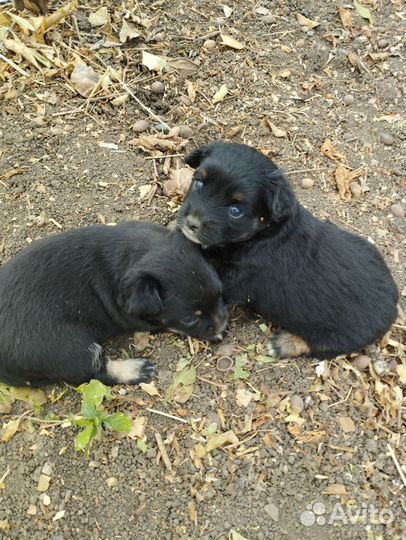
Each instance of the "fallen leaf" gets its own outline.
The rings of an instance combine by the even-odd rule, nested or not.
[[[138,189],[140,193],[140,198],[141,200],[150,196],[152,192],[155,188],[156,187],[150,184],[145,184],[147,185],[142,185],[138,186]]]
[[[185,167],[178,169],[171,169],[169,175],[169,179],[163,183],[163,190],[164,194],[170,197],[180,196],[183,197],[185,196],[189,189],[193,175],[193,170]]]
[[[278,138],[287,137],[287,131],[282,128],[280,128],[274,124],[270,122],[269,121],[269,126],[271,130],[273,135]]]
[[[141,34],[136,29],[134,25],[125,19],[123,19],[123,22],[122,27],[119,34],[119,38],[121,43],[125,43],[128,40],[134,39],[140,36]]]
[[[234,380],[247,378],[250,376],[250,372],[246,371],[244,367],[247,361],[246,357],[242,356],[236,358],[233,374],[233,378]]]
[[[7,530],[11,527],[10,526],[7,518],[0,520],[0,530],[6,531]]]
[[[132,423],[132,427],[130,431],[127,435],[129,438],[133,439],[137,439],[137,438],[141,439],[144,435],[145,427],[147,419],[145,416],[139,416],[133,420]]]
[[[345,486],[342,484],[329,484],[323,492],[323,494],[328,495],[345,495],[347,494]]]
[[[317,443],[324,439],[326,435],[326,431],[308,431],[297,437],[297,442],[302,444],[313,443]]]
[[[372,16],[371,13],[368,8],[367,8],[360,3],[356,0],[354,0],[354,5],[355,9],[359,15],[363,18],[368,20],[371,24],[372,20]]]
[[[4,424],[3,423],[2,430],[1,441],[7,443],[17,432],[20,426],[20,422],[21,418],[14,420],[10,421]]]
[[[140,383],[139,385],[142,391],[146,392],[147,394],[151,396],[155,396],[159,395],[159,393],[155,385],[155,382],[150,382],[152,383]]]
[[[143,135],[129,142],[139,147],[151,155],[162,155],[162,152],[179,153],[188,144],[188,140],[172,135],[158,134],[160,135]]]
[[[333,148],[332,143],[330,139],[326,139],[320,149],[321,153],[328,158],[334,161],[340,161],[345,157],[341,153],[337,151]]]
[[[94,27],[104,26],[110,22],[110,18],[109,13],[107,7],[100,7],[97,11],[89,14],[88,19],[91,26]]]
[[[49,68],[51,65],[47,58],[41,54],[37,51],[27,46],[19,40],[13,39],[4,39],[3,42],[6,48],[20,55],[24,58],[30,63],[34,66],[41,71],[41,67],[40,64],[45,67]]]
[[[344,27],[344,28],[351,27],[353,23],[351,15],[351,13],[348,9],[341,7],[339,7],[339,12],[342,23]]]
[[[233,11],[234,10],[230,7],[226,5],[222,5],[223,11],[226,18],[229,18],[231,15]]]
[[[238,437],[236,436],[234,432],[230,430],[224,433],[214,434],[208,441],[205,449],[206,453],[208,453],[215,449],[220,447],[227,443],[234,444],[238,443],[239,441]]]
[[[224,83],[215,94],[212,99],[212,103],[215,104],[216,104],[222,101],[228,93],[228,89],[226,85]]]
[[[299,437],[301,431],[301,427],[298,423],[294,422],[292,422],[287,425],[287,428],[292,437],[296,439],[298,437]]]
[[[244,45],[240,42],[234,38],[226,34],[220,34],[220,35],[222,42],[224,45],[237,50],[240,50],[244,48]]]
[[[142,51],[142,58],[141,63],[145,66],[150,70],[153,71],[161,72],[164,68],[168,66],[166,58],[150,53],[146,51]]]
[[[93,68],[82,63],[77,63],[72,71],[70,80],[72,84],[79,94],[87,98],[92,92],[94,90],[100,79],[98,74],[93,70]]]
[[[345,416],[338,416],[337,419],[340,426],[343,432],[346,433],[354,432],[356,429],[356,427],[351,417]]]
[[[198,86],[196,82],[193,82],[188,80],[186,81],[186,85],[188,96],[189,98],[192,103],[195,101],[197,94],[197,90]]]
[[[238,346],[233,342],[229,342],[231,343],[223,343],[216,349],[215,354],[216,357],[224,357],[222,356],[230,357],[238,350]]]
[[[338,163],[334,172],[335,179],[339,193],[341,199],[346,200],[351,199],[351,194],[350,185],[353,180],[361,176],[365,176],[365,169],[361,168],[354,171],[350,171],[340,163]]]
[[[176,402],[181,403],[185,403],[191,396],[193,392],[193,385],[182,385],[175,388],[173,393],[173,397]]]
[[[300,25],[303,26],[304,26],[309,29],[312,29],[318,26],[319,26],[320,23],[316,21],[310,19],[306,17],[299,13],[297,13],[297,19]]]
[[[233,529],[231,529],[229,535],[230,540],[250,540],[243,536],[235,530]]]
[[[148,450],[146,442],[141,439],[137,439],[136,444],[137,448],[143,453],[145,454],[147,451]]]
[[[368,67],[364,64],[359,56],[354,52],[353,51],[349,51],[347,56],[349,61],[352,66],[356,68],[359,72],[366,71],[364,72],[369,72],[369,71]]]
[[[199,66],[194,62],[186,58],[177,58],[175,59],[167,58],[167,62],[169,66],[177,70],[178,71],[184,72],[188,74],[192,74],[196,72],[197,71]]]
[[[236,392],[236,401],[237,405],[244,407],[247,407],[249,403],[250,403],[254,396],[254,394],[248,390],[244,388],[238,388]]]

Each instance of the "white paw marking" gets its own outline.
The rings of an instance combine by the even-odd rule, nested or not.
[[[106,365],[106,369],[107,373],[119,383],[125,384],[140,378],[142,374],[142,369],[145,365],[145,359],[141,358],[139,359],[114,360],[108,359]]]
[[[269,356],[274,357],[277,355],[276,351],[273,346],[271,342],[270,341],[267,345],[267,349]]]
[[[103,349],[98,343],[92,343],[88,348],[92,356],[92,366],[95,371],[100,371],[102,366],[101,356]]]

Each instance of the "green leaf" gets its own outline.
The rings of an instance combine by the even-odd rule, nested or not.
[[[81,409],[81,413],[85,418],[93,420],[97,417],[98,413],[98,412],[94,404],[86,401],[85,400],[82,404]]]
[[[243,536],[235,530],[233,529],[231,529],[229,533],[229,539],[232,540],[248,540],[247,538]]]
[[[354,0],[354,5],[355,9],[360,16],[365,19],[366,19],[370,22],[372,22],[372,17],[371,13],[368,8],[367,8],[361,4],[356,0]]]
[[[132,427],[132,423],[130,419],[122,413],[118,412],[110,415],[104,418],[103,419],[103,423],[106,427],[106,425],[115,431],[119,433],[127,433],[131,431]]]
[[[173,383],[176,387],[180,384],[185,385],[191,385],[195,382],[196,378],[196,370],[194,366],[190,366],[185,368],[179,373],[174,376]]]
[[[12,403],[16,400],[27,402],[31,408],[38,409],[47,401],[46,394],[41,389],[37,389],[26,387],[16,387],[0,384],[0,413],[6,413],[10,412]]]
[[[207,435],[209,436],[214,434],[217,430],[217,426],[216,422],[211,422],[213,423],[210,423],[206,430]]]
[[[83,399],[90,404],[93,404],[96,408],[101,405],[104,398],[111,399],[112,395],[110,389],[99,381],[92,379],[89,383],[85,383],[81,385],[76,389],[79,393],[83,395]]]
[[[183,385],[176,387],[173,392],[173,397],[176,402],[180,403],[184,403],[189,399],[193,392],[193,385]]]
[[[212,99],[212,103],[215,104],[220,103],[225,97],[228,93],[228,89],[226,85],[224,83],[215,94]]]
[[[147,451],[147,445],[143,440],[139,439],[137,439],[136,444],[137,448],[143,453],[145,454]]]
[[[255,360],[261,364],[276,363],[280,362],[279,361],[278,359],[272,357],[261,355],[257,355],[256,357],[255,355]]]
[[[268,332],[268,327],[265,323],[261,323],[259,326],[260,329],[262,333],[267,334]]]
[[[190,358],[183,357],[179,359],[176,365],[176,370],[177,372],[181,371],[190,364],[191,360]]]
[[[95,425],[91,422],[75,439],[75,451],[84,451],[88,455],[93,438],[97,435],[97,429]]]
[[[244,366],[246,362],[244,358],[240,356],[236,358],[233,375],[233,380],[249,378],[250,374],[250,373],[244,369]]]

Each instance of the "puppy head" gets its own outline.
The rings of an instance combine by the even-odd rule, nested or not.
[[[178,232],[174,232],[167,236],[166,245],[160,250],[154,250],[134,269],[127,271],[120,285],[119,303],[124,311],[131,316],[143,319],[158,327],[195,337],[199,339],[212,339],[225,329],[227,322],[227,311],[222,298],[221,282],[216,272],[204,258],[197,247],[192,244]]]
[[[178,227],[188,239],[206,248],[244,241],[252,237],[268,226],[283,222],[291,215],[296,204],[295,196],[283,174],[266,156],[254,149],[245,145],[217,142],[193,151],[185,161],[196,170],[188,193],[178,215]]]

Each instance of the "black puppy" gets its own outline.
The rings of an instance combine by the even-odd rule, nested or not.
[[[226,327],[227,315],[221,295],[221,283],[214,269],[205,260],[197,248],[177,232],[171,232],[161,226],[138,222],[129,222],[112,227],[99,225],[71,231],[42,239],[33,243],[0,268],[0,380],[9,384],[39,386],[63,380],[75,384],[95,378],[108,385],[120,383],[134,384],[150,379],[155,368],[147,359],[141,358],[113,361],[102,357],[102,343],[112,337],[125,332],[140,331],[158,332],[168,330],[191,335],[200,339],[211,339]]]
[[[250,307],[281,329],[273,334],[269,347],[270,354],[277,357],[292,357],[317,353],[327,358],[357,351],[384,335],[396,318],[397,312],[398,291],[384,260],[375,247],[365,240],[329,223],[318,220],[300,205],[284,175],[265,155],[245,145],[216,142],[194,151],[186,160],[196,171],[185,201],[178,215],[178,226],[188,238],[207,249],[218,270],[223,283],[223,294],[226,302]]]

